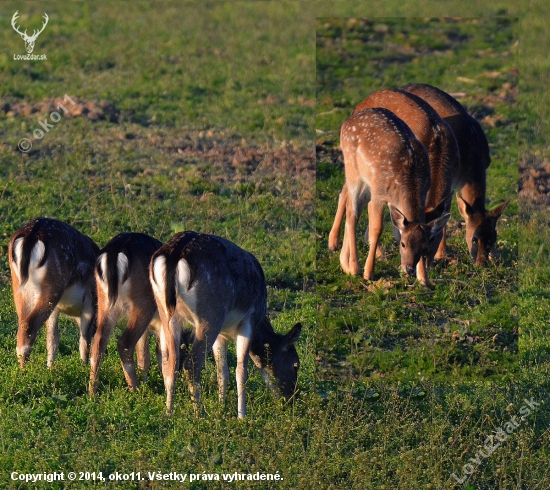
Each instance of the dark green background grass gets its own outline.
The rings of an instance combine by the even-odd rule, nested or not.
[[[89,100],[109,99],[121,110],[120,120],[92,123],[83,118],[63,119],[24,159],[16,149],[17,141],[37,127],[38,115],[9,117],[0,112],[0,216],[2,220],[0,268],[0,487],[22,488],[10,479],[10,472],[97,471],[141,472],[281,473],[280,488],[449,488],[487,436],[517,413],[527,397],[545,401],[548,391],[547,288],[546,210],[532,209],[519,235],[520,370],[504,382],[354,381],[345,365],[341,377],[330,379],[322,369],[328,346],[316,309],[329,293],[315,294],[315,214],[311,170],[313,163],[315,87],[315,17],[342,16],[520,16],[520,58],[520,156],[545,152],[548,47],[546,2],[518,2],[400,2],[392,0],[383,3],[335,2],[89,2],[4,2],[0,11],[0,88],[2,101],[35,103],[67,93]],[[150,232],[163,240],[185,227],[218,233],[253,251],[263,263],[269,283],[269,305],[277,330],[287,330],[295,320],[303,320],[306,335],[297,343],[302,363],[300,378],[301,395],[293,407],[283,407],[269,392],[251,365],[247,420],[236,420],[236,391],[232,380],[226,408],[218,406],[213,366],[210,360],[203,376],[207,417],[196,422],[184,383],[178,383],[174,417],[164,417],[164,388],[154,360],[149,381],[135,394],[127,392],[113,341],[102,369],[100,394],[92,400],[85,392],[88,370],[79,364],[75,323],[62,319],[60,358],[52,370],[46,370],[43,333],[28,367],[21,373],[15,360],[15,318],[5,254],[9,236],[24,221],[41,213],[67,220],[103,244],[121,229]],[[548,412],[546,403],[471,475],[468,488],[544,488],[548,486]],[[13,62],[13,52],[24,53],[23,41],[10,28],[10,18],[19,9],[22,21],[38,26],[45,10],[51,21],[39,38],[34,53],[47,53],[48,62]],[[181,488],[173,483],[145,483],[141,488]],[[79,481],[56,488],[87,488],[92,485]],[[195,483],[188,488],[221,488],[220,484]],[[139,487],[105,483],[97,487]],[[241,483],[240,488],[270,487]]]

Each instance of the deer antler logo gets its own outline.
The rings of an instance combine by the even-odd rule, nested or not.
[[[27,35],[27,31],[21,32],[16,25],[16,21],[18,17],[18,10],[13,16],[11,23],[13,28],[17,33],[21,35],[25,43],[25,47],[28,54],[31,54],[33,51],[35,42],[40,33],[43,31],[47,24],[49,19],[47,14],[45,12],[43,17],[44,21],[42,27],[39,31],[34,30],[32,37]]]

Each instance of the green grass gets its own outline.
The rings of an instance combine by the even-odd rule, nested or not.
[[[517,87],[517,18],[471,19],[418,19],[398,18],[354,19],[320,18],[317,25],[317,143],[323,150],[318,153],[317,180],[317,271],[318,289],[326,300],[319,306],[321,333],[319,340],[326,353],[326,372],[341,377],[346,372],[354,379],[426,380],[475,379],[512,376],[517,368],[517,211],[517,129],[518,109],[511,92]],[[511,196],[512,201],[498,227],[501,262],[485,268],[475,268],[471,263],[464,239],[463,222],[454,202],[448,244],[450,259],[439,262],[430,273],[434,285],[429,290],[399,277],[399,253],[387,224],[382,242],[387,251],[387,262],[376,261],[374,283],[347,276],[341,270],[337,253],[330,253],[326,245],[343,179],[343,168],[338,135],[339,126],[357,103],[379,88],[396,87],[411,82],[427,82],[452,93],[465,92],[461,102],[483,124],[491,147],[492,163],[488,170],[488,209]],[[358,236],[360,261],[366,260],[367,247]],[[366,211],[358,222],[361,232],[367,227]],[[491,118],[501,121],[492,128]]]
[[[506,266],[480,271],[462,261],[438,267],[430,276],[449,279],[428,292],[398,279],[396,251],[390,248],[388,262],[377,267],[378,282],[374,286],[342,276],[336,256],[325,256],[326,238],[342,177],[339,165],[321,161],[316,195],[313,167],[315,87],[315,17],[346,16],[520,16],[520,89],[517,107],[495,107],[495,113],[506,113],[505,127],[487,128],[493,149],[491,205],[504,198],[514,179],[509,163],[517,157],[514,131],[506,121],[520,121],[520,154],[544,158],[548,116],[545,91],[548,9],[544,2],[509,1],[481,2],[389,2],[373,5],[350,2],[184,2],[6,3],[1,14],[0,93],[1,102],[33,104],[68,93],[87,101],[111,100],[121,113],[116,120],[63,119],[23,157],[16,147],[18,140],[31,134],[44,114],[10,116],[0,111],[0,422],[0,488],[30,488],[9,478],[11,471],[38,473],[60,471],[195,473],[279,473],[284,481],[267,484],[234,483],[241,488],[393,489],[450,488],[487,437],[519,411],[526,397],[545,402],[490,458],[482,460],[463,489],[548,488],[548,337],[547,333],[548,263],[546,210],[510,204],[498,230]],[[236,419],[236,383],[231,379],[225,408],[218,405],[213,361],[209,358],[203,376],[206,417],[195,421],[186,385],[178,381],[173,417],[164,416],[164,387],[154,359],[149,379],[136,394],[127,392],[113,337],[101,369],[99,394],[91,398],[86,392],[88,369],[80,365],[75,322],[61,318],[61,348],[54,369],[47,370],[44,331],[40,335],[28,366],[21,372],[15,357],[16,321],[6,257],[8,237],[25,221],[41,214],[70,222],[102,245],[121,230],[145,231],[163,240],[184,228],[224,235],[255,254],[263,265],[269,285],[268,305],[276,330],[283,331],[301,320],[305,330],[297,346],[301,362],[299,398],[287,407],[272,395],[251,365],[246,420]],[[482,323],[507,330],[520,322],[519,354],[499,348],[491,352],[486,341],[470,346],[466,337],[451,348],[448,333],[476,317],[467,329],[479,337]],[[15,62],[11,55],[24,52],[23,42],[10,28],[10,18],[19,9],[22,25],[38,25],[45,10],[51,21],[39,38],[34,53],[47,53],[48,62]],[[464,100],[472,111],[484,111],[483,97],[492,80],[478,73],[487,59],[469,59],[464,77],[476,80],[474,96]],[[182,488],[179,483],[146,481],[139,484],[96,483],[97,488]],[[467,251],[453,211],[451,250],[461,260]],[[35,484],[33,488],[88,488],[93,484],[78,480],[71,484]],[[331,132],[355,102],[324,120]],[[193,489],[229,486],[200,480],[186,485]],[[517,269],[519,292],[508,290]],[[441,76],[452,82],[452,63]],[[491,28],[502,25],[495,19],[486,21]],[[325,133],[327,146],[338,139]],[[516,232],[518,218],[529,219]],[[472,23],[456,25],[477,32]],[[438,22],[431,22],[435,43]],[[330,96],[341,102],[343,90]],[[440,62],[458,61],[443,54]],[[341,303],[333,296],[342,290]]]

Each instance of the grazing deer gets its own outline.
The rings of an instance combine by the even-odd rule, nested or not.
[[[356,113],[342,123],[340,135],[341,145],[344,157],[347,196],[338,207],[345,207],[346,217],[345,229],[340,261],[343,270],[349,274],[359,274],[356,241],[356,224],[361,211],[368,205],[369,223],[368,234],[369,252],[364,271],[365,280],[373,280],[375,253],[383,227],[383,207],[388,204],[393,225],[400,230],[401,269],[408,275],[418,275],[423,284],[427,284],[427,278],[420,259],[427,254],[429,245],[441,231],[450,215],[446,214],[430,221],[426,225],[425,214],[426,197],[430,186],[430,168],[426,149],[415,137],[407,125],[392,112],[383,108],[367,108]]]
[[[450,95],[435,87],[425,84],[410,84],[401,88],[423,99],[447,122],[454,132],[458,144],[460,155],[460,164],[455,169],[453,176],[453,189],[460,189],[461,195],[457,194],[458,208],[466,223],[466,239],[469,251],[476,266],[485,264],[489,255],[497,256],[496,245],[496,225],[497,221],[510,201],[508,200],[489,211],[485,209],[486,189],[486,170],[490,164],[489,145],[485,134],[476,119],[469,115],[462,105]]]
[[[456,141],[451,129],[426,102],[412,94],[396,89],[383,89],[373,93],[354,108],[353,115],[367,108],[381,107],[390,110],[408,126],[420,143],[424,145],[428,152],[430,167],[431,184],[427,194],[425,209],[425,215],[426,221],[434,220],[449,213],[451,205],[452,193],[452,177],[455,166],[459,165],[459,155]],[[338,239],[347,201],[347,185],[344,184],[339,199],[338,207],[333,226],[329,235],[329,250],[336,250],[338,246]],[[438,251],[440,244],[444,242],[443,230],[430,241],[425,264],[419,262],[419,271],[418,276],[424,283],[428,281],[425,270],[432,265],[434,257],[440,258],[442,250]],[[400,241],[399,234],[395,236]]]
[[[29,36],[27,35],[27,31],[21,32],[17,26],[16,22],[18,18],[18,11],[16,11],[12,18],[11,24],[14,30],[19,34],[20,34],[25,43],[25,47],[28,54],[32,53],[34,49],[35,42],[40,33],[43,31],[47,24],[49,19],[47,14],[45,12],[43,17],[44,21],[42,26],[40,30],[34,30],[33,35]]]
[[[137,344],[138,366],[146,379],[150,363],[150,357],[148,345],[148,326],[152,323],[152,330],[157,336],[160,327],[158,313],[149,278],[149,263],[154,252],[162,246],[161,242],[145,234],[139,233],[121,233],[111,240],[100,252],[95,265],[95,278],[97,286],[98,310],[98,325],[92,347],[89,392],[94,394],[97,389],[99,367],[110,337],[119,318],[123,315],[128,316],[128,323],[117,343],[117,347],[126,379],[130,390],[134,391],[139,384],[134,363],[134,353]]]
[[[76,318],[80,329],[80,355],[84,365],[88,361],[90,345],[95,328],[96,312],[95,308],[96,298],[93,270],[99,248],[92,240],[69,225],[55,219],[37,218],[27,223],[12,236],[9,244],[8,257],[11,274],[14,299],[18,318],[17,353],[21,367],[26,363],[40,327],[46,322],[47,328],[47,366],[52,367],[59,345],[58,316],[60,312]]]
[[[291,398],[295,392],[299,362],[294,344],[301,332],[301,325],[297,324],[285,335],[276,334],[265,315],[267,294],[263,270],[255,257],[227,240],[216,236],[187,231],[177,234],[153,255],[150,266],[150,278],[162,325],[160,336],[162,356],[162,370],[167,396],[167,414],[172,413],[175,376],[179,353],[181,322],[186,321],[194,327],[194,341],[183,365],[193,399],[195,414],[199,415],[199,395],[201,371],[207,350],[213,348],[218,376],[220,401],[224,403],[228,378],[227,357],[227,342],[232,339],[236,341],[237,366],[236,371],[239,419],[245,415],[245,389],[249,353],[265,379],[270,381],[272,377],[285,398]]]

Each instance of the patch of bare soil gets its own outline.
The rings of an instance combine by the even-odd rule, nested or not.
[[[519,161],[519,200],[528,204],[534,204],[540,206],[550,206],[550,160],[546,158],[539,162],[533,158]]]
[[[98,102],[83,100],[75,96],[71,97],[45,99],[34,104],[24,101],[13,103],[4,101],[0,101],[0,111],[4,112],[8,117],[19,116],[29,116],[33,114],[50,114],[55,111],[66,117],[85,117],[91,121],[108,120],[115,122],[118,120],[119,111],[114,104],[106,100],[102,100]]]

